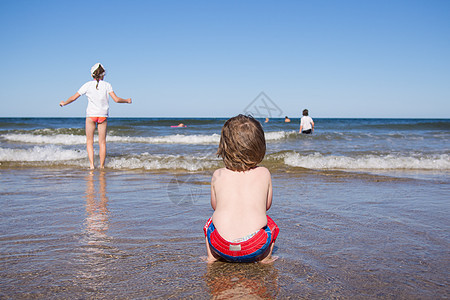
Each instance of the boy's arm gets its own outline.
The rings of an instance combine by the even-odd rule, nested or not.
[[[114,92],[115,91],[110,92],[109,94],[116,103],[127,103],[131,104],[132,102],[131,98],[125,99],[118,97]]]
[[[216,199],[214,186],[215,178],[215,174],[213,174],[211,182],[211,206],[213,209],[214,211],[216,208]]]
[[[65,101],[61,101],[59,105],[62,107],[71,103],[80,97],[80,95],[78,92],[76,93],[72,96],[68,98],[69,99]]]
[[[268,192],[268,196],[266,204],[266,210],[269,210],[271,206],[272,202],[273,194],[272,183],[270,173],[269,175],[269,183]]]

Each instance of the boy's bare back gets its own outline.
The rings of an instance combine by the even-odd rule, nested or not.
[[[272,203],[272,186],[270,173],[266,168],[257,166],[264,160],[266,149],[265,135],[261,124],[251,116],[239,115],[226,120],[222,128],[217,155],[223,159],[225,167],[214,172],[211,183],[211,205],[214,210],[213,217],[209,218],[204,227],[206,247],[208,256],[207,260],[210,264],[218,259],[222,259],[232,262],[273,262],[271,256],[276,239],[278,235],[279,229],[275,222],[266,214]]]
[[[266,211],[270,208],[272,201],[272,186],[270,172],[264,167],[257,167],[246,171],[234,171],[224,168],[219,169],[214,172],[211,183],[211,204],[214,211],[213,218],[213,222],[222,237],[230,241],[243,237],[259,230],[267,224]]]

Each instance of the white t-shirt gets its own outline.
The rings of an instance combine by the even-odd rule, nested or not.
[[[96,87],[98,81],[94,80],[86,83],[77,91],[81,95],[86,95],[88,99],[88,105],[86,111],[86,117],[108,117],[109,113],[109,93],[113,92],[111,84],[107,82],[100,80],[98,84],[98,90]]]
[[[301,117],[301,121],[302,131],[303,131],[307,130],[312,129],[312,123],[313,121],[311,117],[309,116],[303,116]]]

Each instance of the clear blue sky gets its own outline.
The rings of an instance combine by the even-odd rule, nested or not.
[[[44,1],[0,0],[0,100],[2,104],[0,117],[84,117],[87,100],[83,97],[62,109],[57,104],[74,94],[82,84],[90,79],[90,67],[100,61],[107,70],[106,81],[110,82],[118,96],[133,99],[133,105],[110,103],[111,117],[227,117],[240,113],[263,91],[280,109],[283,116],[299,117],[303,108],[309,108],[312,117],[361,117],[450,118],[450,1],[429,0],[307,1],[186,1],[134,1]]]

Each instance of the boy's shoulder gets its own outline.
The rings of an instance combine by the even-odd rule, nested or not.
[[[214,171],[213,176],[221,176],[229,174],[229,175],[242,173],[238,171],[233,171],[228,169],[224,167],[225,168],[221,168]],[[250,170],[243,172],[245,173],[246,172],[251,173],[266,174],[270,175],[270,172],[266,167],[258,166]]]
[[[255,168],[250,171],[253,171],[260,174],[266,174],[270,175],[270,171],[265,167],[261,166],[259,166]]]
[[[228,170],[228,169],[224,167],[225,168],[220,168],[215,170],[213,174],[213,177],[217,177],[223,175],[225,173],[230,172],[230,170]],[[233,172],[232,170],[231,172]]]
[[[211,184],[215,184],[219,179],[220,181],[229,176],[229,175],[226,174],[228,170],[225,168],[219,168],[221,169],[216,169],[213,174],[211,178]]]

